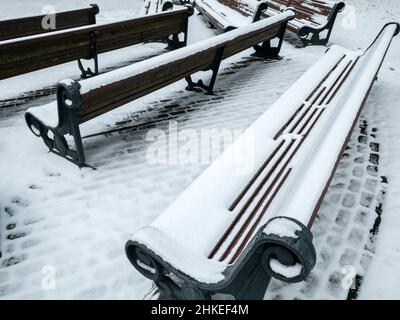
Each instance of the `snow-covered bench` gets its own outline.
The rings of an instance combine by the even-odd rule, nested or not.
[[[400,24],[392,23],[385,26],[368,51],[352,51],[335,45],[317,62],[202,174],[153,223],[135,232],[126,245],[126,254],[132,264],[141,274],[155,282],[161,294],[159,298],[190,299],[217,298],[232,296],[238,299],[262,299],[271,277],[290,283],[305,280],[317,261],[310,230],[324,196],[365,103],[393,37],[400,32]],[[235,161],[237,155],[242,155],[241,161]]]
[[[294,17],[295,13],[290,9],[278,15],[255,23],[227,34],[220,35],[168,53],[92,78],[81,81],[66,80],[59,83],[57,94],[57,101],[48,105],[27,110],[25,117],[28,125],[34,134],[42,138],[51,151],[81,166],[85,166],[85,158],[80,134],[79,125],[127,103],[184,78],[189,82],[187,89],[202,88],[211,94],[217,75],[221,60],[254,46],[256,50],[255,55],[263,57],[273,57],[278,55],[287,22]],[[211,70],[213,74],[207,86],[201,79],[196,83],[192,81],[191,75],[197,72]],[[70,149],[65,139],[66,134],[73,135],[76,151]],[[270,47],[270,40],[280,39],[278,47]],[[54,136],[49,137],[49,131]]]
[[[296,10],[296,18],[288,23],[288,29],[298,35],[304,45],[326,45],[329,39],[338,13],[344,9],[345,4],[342,2],[332,3],[328,3],[322,0],[268,0],[268,7],[263,14],[265,16],[272,16],[278,14],[286,8],[291,7]],[[213,26],[224,32],[240,27],[251,22],[251,17],[253,17],[259,5],[259,1],[255,0],[194,0],[195,7],[208,19]]]
[[[0,42],[0,80],[71,61],[78,60],[83,78],[98,74],[98,54],[145,42],[165,39],[170,49],[175,49],[186,45],[189,13],[189,8],[182,7],[167,12],[110,23],[98,24],[31,36],[8,40]],[[85,69],[82,64],[80,59],[92,59],[94,63],[94,72],[89,68]],[[169,38],[177,34],[184,34],[183,41],[177,37]]]
[[[75,10],[59,12],[55,13],[50,19],[45,15],[41,15],[0,21],[0,41],[33,35],[78,27],[88,25],[96,24],[96,16],[99,12],[99,7],[93,3],[90,7]],[[53,18],[56,24],[54,25],[50,24]]]

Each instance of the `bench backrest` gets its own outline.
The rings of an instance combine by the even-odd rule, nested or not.
[[[3,79],[37,70],[82,58],[92,58],[92,45],[95,36],[96,40],[97,53],[102,53],[137,44],[147,41],[160,40],[170,35],[182,32],[186,32],[188,17],[188,8],[182,8],[182,9],[170,11],[163,13],[126,20],[118,22],[77,28],[40,35],[5,41],[0,44],[0,79]]]
[[[393,38],[400,30],[400,24],[392,23],[385,26],[370,48],[365,52],[348,50],[335,45],[315,64],[277,101],[265,111],[263,115],[218,158],[153,222],[135,233],[126,247],[128,257],[137,270],[157,283],[162,282],[162,275],[171,273],[179,279],[180,289],[190,286],[211,292],[231,292],[240,298],[244,287],[247,298],[258,284],[254,277],[257,265],[261,267],[261,272],[283,281],[291,283],[305,280],[314,266],[316,257],[309,231],[349,140]],[[148,267],[148,260],[161,272],[155,275],[145,272],[143,265]],[[242,205],[252,201],[248,214],[240,217]],[[218,242],[218,252],[212,249],[215,243],[222,237],[225,243]],[[260,290],[259,299],[264,296],[266,290]],[[236,202],[239,193],[242,200]],[[272,261],[280,263],[274,267]],[[238,155],[242,156],[239,162]]]
[[[47,16],[45,15],[41,15],[0,21],[0,41],[28,36],[38,34],[50,32],[94,24],[96,23],[96,16],[99,12],[99,9],[97,5],[91,5],[91,7],[69,11],[55,13],[54,17],[55,21],[55,29],[45,29],[43,26],[43,22]]]
[[[173,3],[169,0],[146,0],[143,6],[141,11],[141,15],[145,15],[157,13],[164,11],[169,10],[173,8]]]
[[[181,79],[198,71],[207,70],[211,68],[219,50],[223,49],[223,59],[231,56],[264,41],[276,38],[288,21],[294,17],[294,12],[290,10],[275,17],[258,22],[237,30],[208,39],[190,46],[156,57],[138,63],[88,80],[81,81],[82,89],[82,103],[79,109],[80,117],[80,123],[82,123],[156,90]]]

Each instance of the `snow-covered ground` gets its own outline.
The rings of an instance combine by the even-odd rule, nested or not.
[[[150,128],[168,130],[169,120],[176,121],[179,129],[246,129],[303,73],[323,54],[326,48],[314,47],[299,49],[285,41],[282,51],[283,61],[267,62],[248,58],[250,50],[224,61],[216,85],[216,96],[212,97],[184,90],[185,82],[181,81],[138,100],[84,125],[82,131],[84,136],[95,134],[84,140],[88,161],[99,170],[80,169],[47,151],[43,143],[29,132],[24,121],[24,112],[27,108],[53,101],[54,96],[40,98],[17,107],[0,109],[0,217],[1,237],[0,298],[79,299],[143,299],[151,287],[151,283],[136,272],[125,257],[124,244],[132,232],[151,222],[207,167],[207,163],[184,165],[150,165],[146,160],[146,150],[152,143],[145,138]],[[364,111],[360,124],[355,131],[312,230],[318,255],[317,265],[307,282],[291,286],[273,280],[266,295],[266,299],[347,299],[349,290],[345,285],[354,273],[359,283],[358,299],[400,298],[400,215],[400,107],[400,38],[395,38]],[[400,20],[399,0],[347,0],[353,9],[342,14],[335,27],[331,41],[351,49],[366,48],[385,22]],[[53,85],[64,78],[79,78],[79,72],[75,62],[0,81],[0,100],[12,98],[25,92]],[[38,13],[46,5],[53,5],[59,10],[80,7],[96,1],[68,0],[1,0],[0,5],[0,19]],[[101,68],[115,67],[163,53],[163,45],[146,43],[99,56]],[[137,15],[143,0],[98,1],[101,11],[98,21],[111,21]],[[191,18],[189,28],[189,42],[193,43],[212,36],[217,32],[208,28],[202,17],[197,15]]]

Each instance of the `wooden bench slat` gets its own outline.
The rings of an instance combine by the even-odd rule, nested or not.
[[[382,30],[374,42],[365,52],[348,50],[335,45],[315,64],[239,138],[184,191],[170,207],[151,224],[134,233],[126,245],[126,253],[130,262],[141,274],[159,284],[162,299],[212,299],[215,294],[228,294],[237,299],[262,299],[271,277],[290,283],[304,281],[317,263],[310,229],[334,175],[336,169],[380,69],[392,40],[400,31],[400,24],[390,22]],[[254,167],[244,174],[237,164],[228,161],[241,150],[249,164],[254,162]],[[145,271],[143,265],[156,271],[151,274]],[[254,148],[250,150],[245,149],[250,140]]]
[[[66,80],[60,83],[57,91],[58,111],[54,108],[52,118],[59,118],[59,122],[51,121],[51,125],[43,119],[43,112],[39,111],[35,117],[35,108],[27,110],[26,119],[28,125],[34,133],[38,130],[51,151],[66,158],[80,166],[86,165],[79,125],[134,100],[182,79],[186,79],[188,83],[188,91],[198,86],[211,94],[221,60],[252,47],[256,49],[255,54],[260,57],[277,59],[281,46],[287,22],[294,18],[294,13],[291,9],[279,15],[253,24],[229,34],[221,35],[163,55],[89,79],[78,82],[70,80]],[[212,70],[212,75],[209,86],[201,82],[194,83],[191,77],[195,72]],[[65,139],[66,134],[73,135],[75,144],[75,151],[69,148]],[[270,46],[270,41],[276,38],[280,41],[276,47]],[[56,138],[52,139],[47,134],[50,130]],[[104,38],[99,40],[99,45],[104,42]],[[43,106],[47,111],[50,106]],[[107,42],[107,46],[115,44]],[[106,41],[112,41],[108,36]]]

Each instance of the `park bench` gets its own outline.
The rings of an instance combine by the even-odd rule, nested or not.
[[[57,101],[44,106],[28,109],[25,116],[28,126],[35,135],[42,137],[49,150],[80,166],[85,166],[85,157],[79,128],[80,124],[95,118],[116,108],[182,79],[186,79],[188,83],[187,89],[192,90],[196,88],[201,88],[212,94],[221,60],[254,46],[256,56],[277,58],[279,52],[287,22],[295,16],[293,10],[288,10],[274,17],[262,20],[228,34],[223,34],[171,52],[92,78],[80,81],[66,80],[59,83],[57,94]],[[191,75],[198,72],[212,70],[212,76],[208,85],[201,80],[193,82]],[[74,137],[75,150],[70,149],[65,138],[66,133]],[[280,39],[278,47],[271,47],[270,40]]]
[[[342,2],[332,3],[328,3],[322,0],[269,0],[267,10],[262,14],[265,16],[272,16],[278,14],[284,9],[290,7],[294,8],[296,12],[296,17],[288,23],[288,30],[295,33],[305,45],[326,45],[329,40],[337,14],[344,9],[345,4]],[[213,26],[224,32],[240,27],[251,22],[250,17],[253,16],[259,3],[257,0],[195,0],[194,3],[199,12],[205,16]]]
[[[175,49],[186,45],[189,10],[186,6],[178,9],[162,13],[115,22],[86,26],[4,41],[0,42],[0,80],[60,64],[76,60],[84,78],[98,74],[98,54],[107,52],[145,42],[167,39],[169,49]],[[80,59],[93,60],[94,64],[94,72],[89,68],[85,69]],[[170,39],[171,35],[178,35],[184,33],[183,41],[176,37]]]
[[[41,15],[0,21],[0,41],[12,39],[44,33],[57,31],[88,25],[96,24],[96,16],[99,12],[99,7],[93,3],[90,7],[75,10],[59,12],[55,13],[53,17],[55,22],[54,28],[46,28],[47,18],[48,15]]]
[[[272,277],[288,283],[304,281],[312,270],[316,262],[316,255],[310,230],[319,208],[333,178],[334,174],[382,64],[393,37],[400,32],[400,24],[390,23],[385,26],[367,51],[352,51],[335,45],[317,62],[179,196],[153,223],[136,231],[126,245],[126,254],[133,266],[144,276],[154,281],[160,292],[160,299],[208,299],[213,298],[262,299]],[[235,161],[237,155],[242,155],[241,161]]]

